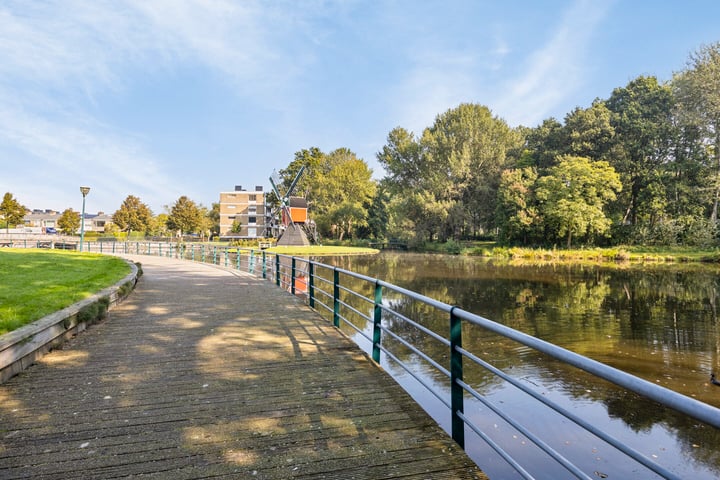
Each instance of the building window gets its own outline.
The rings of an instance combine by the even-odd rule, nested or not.
[[[250,216],[248,219],[248,224],[252,225],[257,223],[257,217],[253,216]]]
[[[234,209],[237,207],[234,205],[227,205],[227,208],[230,209]]]
[[[257,235],[257,229],[255,228],[248,228],[248,236],[251,237],[256,237]]]
[[[248,207],[248,213],[252,215],[255,215],[257,212],[257,206],[253,205],[249,206]]]
[[[249,194],[248,197],[248,202],[256,202],[257,200],[257,195],[255,194]]]

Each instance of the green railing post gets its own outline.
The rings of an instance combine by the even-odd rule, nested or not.
[[[215,265],[217,264],[217,247],[215,246],[213,246],[213,259],[212,264]]]
[[[116,245],[116,241],[113,241],[112,244],[112,253],[115,254]]]
[[[312,309],[315,307],[314,294],[314,264],[311,260],[308,265],[308,292],[309,305]]]
[[[203,245],[201,245],[201,262],[204,263],[205,263],[206,258],[205,251],[205,246]]]
[[[239,270],[241,269],[241,253],[240,248],[237,248],[236,251],[236,269]]]
[[[291,294],[295,295],[295,289],[296,267],[296,257],[293,256],[291,260]]]
[[[255,259],[254,250],[250,250],[249,255],[249,260],[248,271],[250,274],[254,274]]]
[[[191,248],[191,257],[192,261],[195,261],[195,245],[192,245]]]
[[[373,323],[373,344],[372,355],[373,359],[376,363],[380,363],[380,352],[381,354],[380,346],[382,329],[381,331],[382,309],[382,287],[377,280],[375,285],[374,300]]]
[[[160,243],[158,243],[158,256],[162,257],[162,244]]]
[[[262,278],[265,279],[266,279],[267,271],[267,264],[266,253],[264,250],[262,253]]]
[[[281,286],[280,265],[280,256],[276,254],[275,259],[275,268],[276,284],[277,286]]]
[[[460,416],[464,411],[463,389],[459,383],[463,378],[462,354],[458,350],[462,345],[462,326],[461,319],[454,314],[455,306],[450,310],[450,346],[451,398],[451,407],[452,437],[461,448],[465,449],[464,440],[464,431],[465,427],[464,422]]]
[[[336,267],[333,272],[333,324],[336,328],[340,326],[340,291],[339,276],[339,272]]]
[[[224,250],[224,266],[227,267],[229,266],[229,256],[228,249],[227,246]]]

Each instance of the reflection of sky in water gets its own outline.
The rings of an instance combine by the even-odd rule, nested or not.
[[[715,480],[720,474],[720,469],[714,469],[688,456],[693,454],[687,448],[708,448],[700,445],[690,446],[678,440],[676,432],[659,422],[635,432],[623,419],[612,417],[602,399],[612,387],[583,383],[579,385],[566,380],[552,365],[542,369],[528,363],[510,368],[508,373],[548,399],[587,421],[683,478]],[[494,378],[475,387],[487,400],[538,436],[593,478],[643,479],[662,478],[551,409],[504,381]],[[577,478],[479,401],[466,395],[465,414],[484,432],[519,461],[535,478],[551,480]],[[380,365],[450,434],[450,415],[447,407],[401,367],[390,361],[383,353]],[[522,478],[503,459],[471,431],[466,429],[466,451],[492,480]],[[407,367],[449,402],[448,382],[441,373],[433,370],[415,355],[404,358]],[[371,343],[355,332],[353,339],[369,354]],[[526,347],[518,347],[515,353],[533,360],[536,353]],[[363,330],[366,335],[372,337],[372,324],[367,324]],[[465,359],[466,368],[470,361]]]

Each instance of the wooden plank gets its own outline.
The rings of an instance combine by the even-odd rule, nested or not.
[[[486,477],[423,410],[384,372],[341,333],[292,296],[263,281],[214,268],[170,259],[143,258],[144,275],[135,293],[114,310],[111,320],[97,325],[41,359],[38,364],[0,387],[0,478],[109,478],[132,475],[154,478],[193,479],[206,477],[277,479],[300,478],[437,478],[480,479]]]

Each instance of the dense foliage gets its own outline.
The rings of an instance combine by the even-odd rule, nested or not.
[[[387,198],[388,235],[419,242],[430,240],[446,241],[491,236],[510,244],[551,245],[562,243],[609,244],[716,245],[720,196],[720,43],[701,48],[691,57],[687,67],[665,84],[650,76],[641,76],[614,90],[607,99],[597,99],[588,108],[576,108],[561,121],[550,117],[534,128],[511,128],[482,105],[463,104],[440,115],[419,137],[399,126],[391,131],[377,158],[388,174],[381,183]]]

